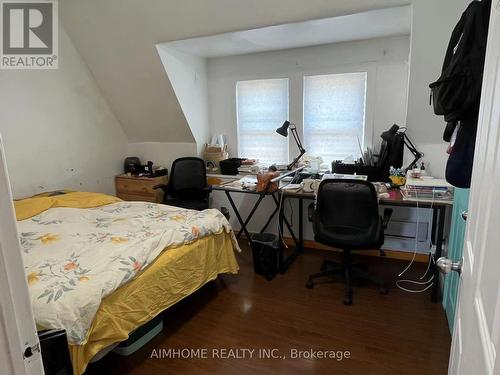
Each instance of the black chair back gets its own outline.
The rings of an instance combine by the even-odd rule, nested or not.
[[[347,249],[377,248],[383,243],[383,237],[381,229],[382,222],[379,213],[377,193],[374,186],[370,182],[359,180],[333,179],[326,179],[319,185],[313,217],[313,227],[316,241],[331,246]]]
[[[192,198],[200,197],[200,192],[207,187],[207,182],[205,162],[201,159],[196,157],[185,157],[174,160],[172,166],[168,184],[168,194],[173,197]]]

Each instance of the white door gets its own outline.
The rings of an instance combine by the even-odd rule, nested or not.
[[[2,141],[0,136],[0,373],[8,375],[43,374],[42,362],[31,304],[21,253],[12,201],[12,197],[5,160]],[[27,353],[26,348],[30,348]]]
[[[449,368],[449,375],[479,375],[500,374],[500,355],[496,355],[500,348],[500,132],[500,0],[493,0],[483,86],[480,115],[478,129],[466,235],[464,246],[460,291],[455,322]]]

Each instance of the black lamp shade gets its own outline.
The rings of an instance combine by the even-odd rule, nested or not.
[[[391,142],[392,142],[398,131],[399,130],[399,126],[395,124],[389,129],[381,134],[381,138],[386,141]]]
[[[288,135],[288,129],[290,125],[290,123],[287,119],[280,128],[279,126],[279,128],[275,131],[279,134],[285,137],[289,136]]]

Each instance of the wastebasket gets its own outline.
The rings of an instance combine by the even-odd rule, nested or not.
[[[254,272],[265,277],[268,281],[272,280],[279,270],[278,267],[278,261],[279,243],[276,235],[269,233],[260,233],[252,235],[252,250],[253,256]]]

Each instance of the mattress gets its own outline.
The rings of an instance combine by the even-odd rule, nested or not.
[[[101,349],[113,343],[125,340],[132,331],[221,273],[236,273],[238,269],[234,254],[238,247],[231,228],[221,213],[216,210],[195,211],[143,202],[123,202],[114,197],[93,193],[70,193],[55,197],[38,197],[15,203],[24,261],[35,318],[39,328],[66,329],[76,375],[82,373],[90,359]]]

